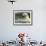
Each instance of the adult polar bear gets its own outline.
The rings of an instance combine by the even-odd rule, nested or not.
[[[30,13],[28,15],[27,11],[26,13],[23,13],[22,16],[26,16],[25,17],[24,21],[28,21],[26,22],[31,23],[31,15],[29,15]]]

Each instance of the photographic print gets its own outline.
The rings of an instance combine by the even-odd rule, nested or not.
[[[32,22],[32,10],[14,10],[13,13],[13,24],[18,24],[16,25],[20,24],[22,25],[26,24],[26,25],[30,24],[31,26]]]

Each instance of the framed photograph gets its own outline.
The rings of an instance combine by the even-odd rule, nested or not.
[[[13,10],[13,24],[16,25],[32,25],[32,10]]]

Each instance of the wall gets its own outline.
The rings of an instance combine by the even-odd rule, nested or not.
[[[25,32],[31,35],[30,37],[34,40],[41,41],[39,40],[44,40],[42,41],[46,40],[46,0],[17,0],[13,5],[9,2],[6,0],[0,0],[0,40],[12,40],[10,39],[15,40],[15,38],[16,38],[18,33],[21,32]],[[13,23],[13,10],[33,10],[33,25],[31,26],[14,26]]]

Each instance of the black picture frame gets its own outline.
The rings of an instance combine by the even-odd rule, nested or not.
[[[33,11],[31,10],[13,10],[13,25],[24,25],[22,26],[27,25],[32,25],[33,23]]]

